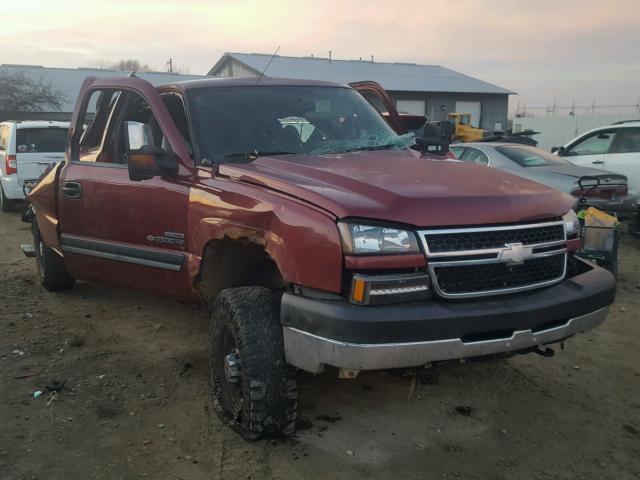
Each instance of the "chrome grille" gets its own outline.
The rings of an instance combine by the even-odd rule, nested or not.
[[[560,282],[566,276],[566,236],[563,221],[498,227],[482,227],[463,229],[420,230],[419,235],[426,253],[434,291],[445,298],[458,298],[504,294],[538,288]]]

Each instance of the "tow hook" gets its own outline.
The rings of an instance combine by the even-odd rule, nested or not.
[[[555,352],[552,348],[548,347],[542,348],[538,347],[534,347],[533,352],[544,357],[551,357],[555,356]]]

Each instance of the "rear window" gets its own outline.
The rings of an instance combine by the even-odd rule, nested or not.
[[[64,152],[66,139],[68,130],[64,128],[57,128],[52,127],[48,128],[23,128],[17,130],[16,149],[16,153],[30,153],[45,152],[49,153],[56,152]]]
[[[496,147],[496,151],[523,167],[551,166],[554,165],[569,165],[568,161],[562,158],[535,147],[519,146],[504,146],[502,147]]]

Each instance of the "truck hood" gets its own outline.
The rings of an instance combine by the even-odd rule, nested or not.
[[[524,178],[470,163],[426,157],[410,150],[359,152],[329,155],[295,155],[260,157],[249,164],[221,164],[219,174],[239,181],[258,185],[302,199],[330,212],[338,218],[353,217],[403,223],[420,227],[433,226],[456,226],[509,223],[538,220],[561,216],[571,209],[576,200],[570,196]]]

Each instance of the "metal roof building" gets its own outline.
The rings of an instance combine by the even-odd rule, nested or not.
[[[448,112],[472,113],[472,123],[490,131],[506,128],[507,120],[508,96],[515,92],[437,65],[423,65],[404,63],[389,63],[358,60],[339,60],[315,57],[290,57],[265,54],[225,53],[207,74],[218,77],[232,77],[259,76],[266,69],[265,75],[276,77],[321,80],[349,83],[364,80],[372,80],[381,84],[395,101],[398,110],[409,113],[424,114],[433,120],[445,119]]]
[[[40,113],[18,112],[0,112],[0,120],[9,119],[21,119],[64,120],[69,120],[82,84],[87,77],[125,77],[131,72],[101,69],[85,68],[50,68],[41,66],[2,64],[0,68],[0,75],[23,74],[35,79],[41,79],[51,83],[53,89],[61,91],[64,95],[64,100],[60,111],[49,111]],[[159,85],[184,80],[207,78],[201,75],[188,75],[166,72],[139,72],[137,76],[146,80],[155,85]]]

